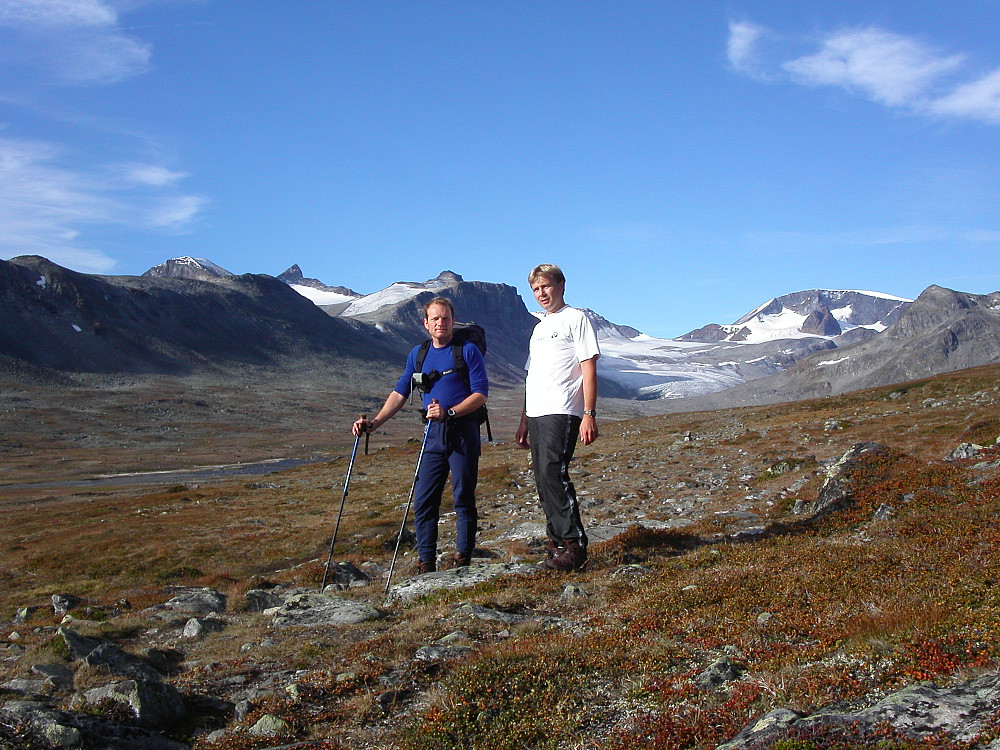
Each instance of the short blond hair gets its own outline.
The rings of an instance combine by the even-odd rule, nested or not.
[[[529,285],[534,284],[537,279],[543,276],[556,283],[565,283],[565,277],[560,267],[554,264],[543,263],[536,266],[528,275],[528,281]]]

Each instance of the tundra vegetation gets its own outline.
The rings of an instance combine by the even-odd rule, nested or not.
[[[356,463],[333,559],[370,574],[372,585],[350,587],[336,595],[375,604],[384,616],[356,624],[282,628],[246,603],[246,592],[319,588],[348,461],[341,457],[262,477],[144,487],[4,489],[0,613],[3,625],[0,702],[18,695],[11,686],[35,665],[58,662],[73,668],[72,686],[48,699],[69,711],[78,692],[107,682],[99,667],[76,665],[56,629],[62,624],[136,654],[173,653],[177,662],[164,679],[184,694],[189,713],[164,735],[205,750],[246,750],[271,747],[449,749],[589,748],[675,750],[716,747],[777,708],[806,714],[831,705],[870,704],[893,691],[928,680],[945,686],[997,671],[1000,654],[1000,411],[999,365],[814,401],[603,422],[601,440],[580,450],[573,466],[588,526],[619,531],[591,544],[591,564],[581,573],[532,572],[386,604],[381,591],[418,451],[414,442],[381,445]],[[482,556],[474,562],[535,561],[541,552],[538,510],[525,454],[508,441],[484,447],[479,493]],[[944,731],[916,738],[889,726],[822,727],[786,732],[768,745],[783,750],[878,746],[887,750],[975,747],[1000,738],[1000,715],[982,716],[972,739]],[[189,638],[150,614],[181,586],[214,588],[228,598],[221,629]],[[814,514],[830,469],[855,445],[879,444],[853,461],[831,508]],[[224,422],[191,429],[199,456],[232,449]],[[4,435],[3,463],[25,466],[28,435]],[[52,611],[52,595],[70,592],[84,602],[66,615]],[[417,657],[428,645],[451,646],[440,659]],[[440,548],[446,552],[454,520],[445,514]],[[275,720],[269,735],[249,731],[265,717]],[[1,747],[19,747],[6,724]],[[99,702],[87,710],[113,713],[121,708]],[[229,709],[205,710],[208,697]],[[410,551],[395,577],[406,578]]]

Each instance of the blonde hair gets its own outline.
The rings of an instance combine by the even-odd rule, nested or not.
[[[529,273],[528,278],[529,285],[534,284],[538,277],[543,276],[556,283],[565,283],[565,277],[560,267],[554,264],[543,263],[538,265]]]

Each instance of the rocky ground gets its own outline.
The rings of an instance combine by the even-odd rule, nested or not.
[[[9,747],[249,748],[336,747],[660,747],[767,746],[796,739],[820,747],[934,740],[988,746],[997,737],[995,594],[997,494],[997,372],[989,369],[800,405],[636,418],[601,421],[601,440],[580,451],[573,469],[592,543],[589,568],[569,576],[537,570],[545,531],[525,453],[510,443],[518,396],[507,392],[492,401],[497,442],[485,448],[481,470],[479,551],[471,567],[412,578],[413,551],[405,536],[391,581],[386,582],[413,472],[420,426],[400,418],[356,460],[346,500],[343,491],[350,441],[342,438],[358,397],[269,381],[238,396],[221,384],[160,381],[154,391],[109,383],[100,407],[82,388],[53,398],[39,390],[4,391],[0,403],[13,428],[3,437],[5,531],[0,612],[4,627],[0,735]],[[106,472],[220,463],[221,453],[249,460],[317,453],[322,445],[331,453],[324,461],[260,478],[88,490],[26,484]],[[942,560],[963,507],[974,504],[979,527],[939,578],[927,578],[916,520],[936,513]],[[440,526],[442,555],[453,541],[453,517],[445,512]],[[345,506],[330,569],[324,568],[341,499]],[[869,495],[858,477],[879,466],[879,492]],[[966,501],[944,509],[934,504],[952,496]]]

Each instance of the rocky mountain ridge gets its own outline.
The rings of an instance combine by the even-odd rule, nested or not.
[[[1,279],[6,331],[0,339],[0,360],[9,371],[31,367],[68,371],[189,372],[245,363],[270,364],[317,356],[346,358],[360,373],[377,361],[399,361],[412,346],[425,338],[420,312],[422,304],[438,293],[454,299],[460,319],[484,324],[489,340],[488,369],[497,383],[517,384],[521,380],[529,333],[535,321],[515,288],[504,284],[469,282],[450,270],[424,282],[399,282],[367,296],[304,277],[297,264],[282,274],[282,279],[251,274],[236,276],[203,259],[175,258],[140,277],[106,277],[75,274],[36,257],[3,262]],[[932,323],[915,328],[906,316],[913,302],[872,292],[809,290],[772,299],[730,326],[711,325],[672,340],[653,339],[628,326],[612,323],[591,310],[603,348],[598,370],[603,396],[653,402],[658,411],[808,397],[823,392],[816,382],[827,383],[826,394],[884,383],[886,377],[912,377],[996,361],[994,317],[980,314],[974,326],[955,318],[947,295],[934,295],[933,287],[921,296],[920,318],[933,318],[954,344],[941,355],[909,356],[910,339]],[[771,382],[801,360],[823,351],[837,352],[782,378]],[[61,281],[47,286],[45,272]]]
[[[0,360],[11,372],[24,365],[61,371],[109,373],[186,373],[247,365],[273,365],[312,358],[353,359],[360,350],[372,361],[396,360],[398,345],[377,332],[330,316],[271,276],[218,274],[206,283],[190,265],[180,264],[171,272],[189,275],[119,277],[78,274],[34,255],[0,262]]]
[[[835,395],[863,388],[887,385],[976,366],[997,360],[1000,355],[1000,293],[976,295],[931,286],[901,313],[898,319],[881,334],[853,345],[819,353],[795,363],[785,370],[764,381],[743,384],[726,391],[697,399],[697,408],[719,408],[754,403],[770,403]]]

